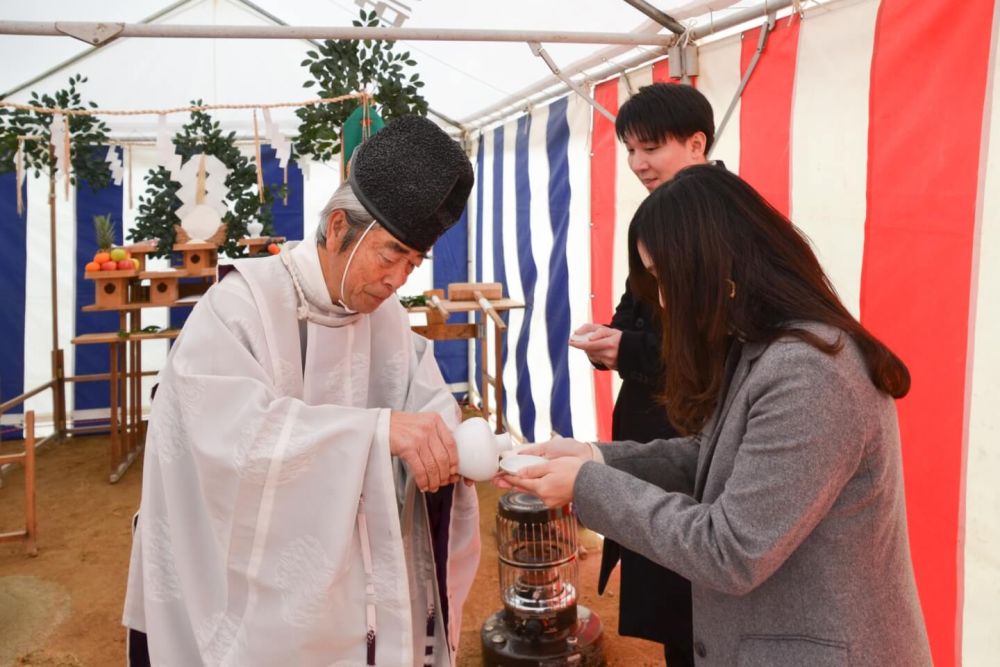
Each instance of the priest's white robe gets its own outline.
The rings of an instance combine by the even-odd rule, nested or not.
[[[432,640],[427,633],[428,609],[441,610],[425,501],[402,462],[389,454],[389,410],[437,412],[453,428],[460,416],[426,341],[411,333],[407,314],[393,297],[369,315],[352,315],[329,303],[313,241],[308,239],[282,256],[239,260],[233,272],[210,290],[192,312],[161,373],[146,440],[141,504],[133,545],[123,623],[146,633],[153,665],[309,666],[366,664],[368,634],[374,626],[376,665],[423,665],[428,644],[434,665],[454,664],[463,606],[479,562],[478,508],[474,488],[455,484],[448,528],[447,589],[447,639],[441,612],[436,613]]]

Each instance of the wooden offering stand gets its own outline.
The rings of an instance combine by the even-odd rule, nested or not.
[[[109,373],[105,375],[80,376],[79,381],[109,379],[110,433],[110,482],[118,481],[137,456],[144,441],[145,428],[142,412],[142,377],[151,374],[142,369],[142,342],[152,340],[173,340],[180,332],[173,330],[146,333],[142,331],[141,310],[150,307],[191,307],[215,280],[218,264],[218,245],[215,241],[224,238],[225,227],[220,227],[220,233],[209,242],[193,241],[178,233],[182,241],[172,247],[182,255],[182,265],[176,269],[146,271],[146,255],[155,251],[158,245],[155,241],[132,245],[128,249],[133,258],[138,260],[139,269],[126,271],[100,271],[87,273],[86,277],[95,281],[95,304],[82,307],[84,311],[116,311],[119,315],[119,331],[83,334],[71,341],[77,345],[97,344],[108,345],[110,354]],[[197,280],[180,283],[181,278],[193,278]],[[91,427],[82,427],[79,432],[86,432]]]
[[[112,309],[128,304],[130,297],[129,292],[130,282],[140,274],[136,269],[130,270],[100,271],[93,271],[85,273],[84,277],[95,282],[95,305],[103,309]]]
[[[218,245],[211,242],[186,242],[173,245],[173,250],[182,254],[182,269],[187,277],[209,277],[215,275],[218,263]]]
[[[503,338],[508,327],[499,313],[516,308],[523,308],[525,304],[502,297],[502,285],[498,283],[453,283],[448,286],[448,298],[443,300],[444,290],[430,290],[424,293],[431,305],[408,308],[409,312],[425,312],[427,317],[427,325],[412,326],[413,331],[432,340],[481,339],[481,382],[482,392],[480,409],[485,419],[489,417],[488,386],[493,383],[497,415],[503,415],[503,388],[502,365]],[[494,374],[489,373],[488,339],[485,320],[487,316],[494,322]],[[448,324],[447,319],[452,313],[477,312],[481,314],[479,323]],[[497,419],[496,433],[505,431],[502,419]]]
[[[258,237],[247,237],[237,241],[238,245],[247,248],[250,257],[266,252],[267,247],[272,243],[283,243],[287,239],[283,236],[260,236]]]

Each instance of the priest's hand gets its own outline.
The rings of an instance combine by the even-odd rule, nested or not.
[[[589,323],[579,327],[569,341],[569,345],[586,353],[591,362],[612,370],[617,369],[618,354],[623,331],[605,326]]]
[[[562,456],[537,465],[522,469],[517,475],[503,474],[498,478],[498,486],[510,487],[530,493],[540,498],[548,508],[558,508],[573,500],[575,481],[580,468],[587,460],[573,456]]]
[[[442,486],[456,482],[459,478],[457,472],[458,459],[456,445],[451,432],[437,413],[415,413],[392,411],[390,419],[389,439],[391,455],[400,457],[408,466],[420,490],[435,492]]]

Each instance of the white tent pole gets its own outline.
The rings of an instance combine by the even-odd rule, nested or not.
[[[113,30],[116,37],[271,39],[326,39],[495,42],[522,42],[614,44],[669,46],[676,38],[672,35],[600,32],[526,31],[335,26],[272,26],[212,25],[128,24],[120,23],[0,21],[0,34],[47,36],[100,35]]]

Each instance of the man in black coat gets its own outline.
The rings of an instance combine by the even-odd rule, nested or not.
[[[601,370],[618,370],[622,382],[613,413],[612,439],[645,442],[677,435],[658,399],[663,375],[661,356],[662,335],[657,306],[640,302],[626,286],[609,327],[588,323],[577,329],[569,345],[585,351],[593,364]],[[659,83],[644,87],[621,107],[616,120],[616,133],[628,151],[628,165],[650,192],[687,166],[705,163],[714,138],[714,114],[708,100],[692,86]],[[619,633],[663,643],[668,667],[693,667],[691,594],[688,580],[611,541],[605,539],[598,590],[602,594],[614,566],[621,560],[621,584]]]

